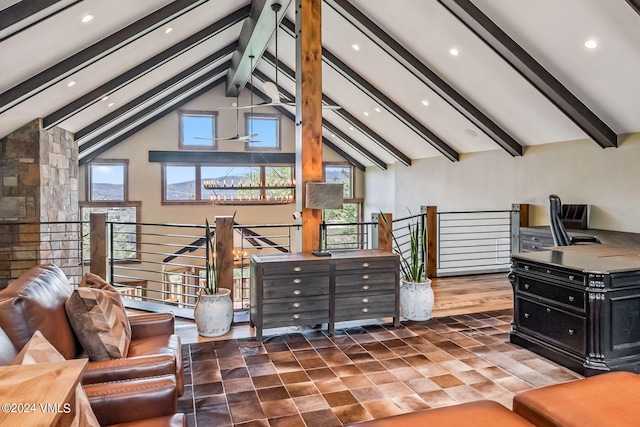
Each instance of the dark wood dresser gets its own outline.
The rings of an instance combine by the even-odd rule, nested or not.
[[[580,247],[573,246],[558,250],[513,254],[511,272],[509,276],[514,292],[514,318],[510,334],[510,341],[529,349],[586,376],[613,370],[640,372],[640,256],[623,251],[607,251],[599,245],[588,245]]]
[[[375,250],[356,250],[352,251],[334,251],[330,257],[317,257],[308,253],[253,255],[250,262],[251,278],[250,322],[256,329],[256,339],[262,339],[263,329],[296,325],[315,325],[327,323],[330,335],[334,333],[335,322],[386,317],[393,317],[395,326],[399,325],[399,258],[396,254]]]

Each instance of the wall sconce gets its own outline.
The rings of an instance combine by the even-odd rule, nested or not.
[[[343,205],[343,183],[306,182],[306,188],[305,207],[309,209],[342,209]],[[332,254],[325,249],[323,244],[326,238],[326,225],[323,217],[323,219],[320,225],[319,236],[319,247],[317,251],[311,251],[315,256],[329,256]]]

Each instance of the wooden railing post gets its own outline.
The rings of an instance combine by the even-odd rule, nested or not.
[[[389,252],[393,252],[392,221],[392,213],[379,213],[377,221],[378,221],[378,234],[377,239],[378,245],[378,249]]]
[[[107,268],[108,264],[107,253],[106,226],[106,213],[90,213],[90,272],[99,276],[104,279],[109,281],[111,279],[107,275]]]
[[[437,206],[427,206],[424,212],[426,216],[427,238],[427,266],[426,271],[428,279],[437,277],[437,257],[438,241]]]
[[[230,289],[232,298],[234,290],[233,275],[234,262],[233,257],[233,247],[234,243],[233,234],[233,216],[215,216],[215,241],[216,267],[219,271],[220,287]]]

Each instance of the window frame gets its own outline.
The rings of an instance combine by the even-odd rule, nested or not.
[[[245,130],[245,135],[249,135],[250,129],[250,120],[253,118],[258,118],[267,119],[265,118],[275,119],[277,123],[276,126],[276,147],[266,147],[262,146],[258,147],[252,145],[251,141],[245,141],[245,151],[278,151],[282,150],[282,143],[281,139],[282,131],[282,117],[280,114],[260,113],[254,113],[248,112],[244,114]]]
[[[185,150],[218,150],[218,145],[216,139],[218,136],[218,111],[194,110],[178,110],[179,122],[179,141],[178,148]],[[184,124],[183,119],[185,116],[212,117],[212,140],[210,145],[193,145],[185,144],[184,139]]]
[[[93,203],[110,202],[127,202],[129,199],[128,189],[129,185],[128,169],[129,165],[129,159],[97,159],[87,163],[85,178],[85,201]],[[92,167],[99,165],[123,165],[123,200],[93,200],[92,187]]]

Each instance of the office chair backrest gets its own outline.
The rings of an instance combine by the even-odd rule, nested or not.
[[[553,194],[549,196],[549,215],[550,227],[555,246],[567,246],[571,245],[571,241],[561,220],[560,215],[562,211],[562,205],[559,196]]]

